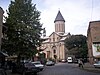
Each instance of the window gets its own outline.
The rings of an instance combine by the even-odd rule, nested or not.
[[[56,50],[54,48],[53,53],[56,53]]]
[[[53,43],[55,40],[55,38],[53,38]]]

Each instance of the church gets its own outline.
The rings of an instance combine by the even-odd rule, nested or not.
[[[44,37],[43,36],[44,41],[42,43],[41,48],[43,51],[41,52],[45,53],[45,58],[48,59],[53,59],[58,61],[65,60],[66,60],[68,56],[68,50],[65,46],[65,39],[70,37],[71,36],[70,33],[65,33],[65,20],[62,15],[60,11],[61,10],[59,10],[57,15],[54,21],[55,29],[54,33],[53,31],[49,36],[46,36],[44,32]]]

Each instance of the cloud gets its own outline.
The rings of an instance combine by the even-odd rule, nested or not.
[[[66,24],[65,26],[66,32],[71,32],[73,34],[80,34],[87,35],[87,29],[90,21],[93,20],[99,20],[100,18],[100,14],[99,16],[100,10],[100,4],[97,2],[100,0],[95,0],[93,3],[95,4],[92,5],[92,0],[40,0],[43,2],[40,4],[46,8],[44,9],[45,8],[40,8],[41,11],[42,9],[41,14],[41,22],[43,22],[43,26],[46,27],[47,33],[47,35],[49,35],[53,32],[55,28],[54,29],[55,24],[54,26],[54,20],[57,14],[59,9],[60,9],[61,12],[66,22],[65,24]],[[39,6],[40,6],[40,5],[36,4]],[[93,6],[94,5],[94,8]]]
[[[41,21],[42,24],[43,22],[43,27],[45,27],[47,31],[46,31],[48,36],[49,35],[55,30],[55,28],[54,21],[58,12],[58,10],[60,10],[66,22],[65,21],[65,25],[66,29],[65,27],[66,32],[70,32],[72,34],[80,34],[87,35],[87,29],[90,21],[100,20],[100,0],[32,0],[32,2],[34,5],[35,3],[37,8],[40,12],[41,10],[41,17],[40,15]],[[10,0],[0,0],[0,6],[3,6],[3,8],[5,11],[8,7],[8,4],[10,4]]]

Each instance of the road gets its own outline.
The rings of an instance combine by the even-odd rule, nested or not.
[[[38,73],[38,75],[100,75],[99,73],[88,72],[88,71],[83,70],[72,64],[63,63],[59,63],[54,66],[46,66],[44,70]]]

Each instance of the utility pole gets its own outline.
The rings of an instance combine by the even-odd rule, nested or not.
[[[4,12],[2,8],[0,6],[0,52],[1,50],[2,38],[3,34],[2,36],[2,32],[3,20],[3,16]]]

